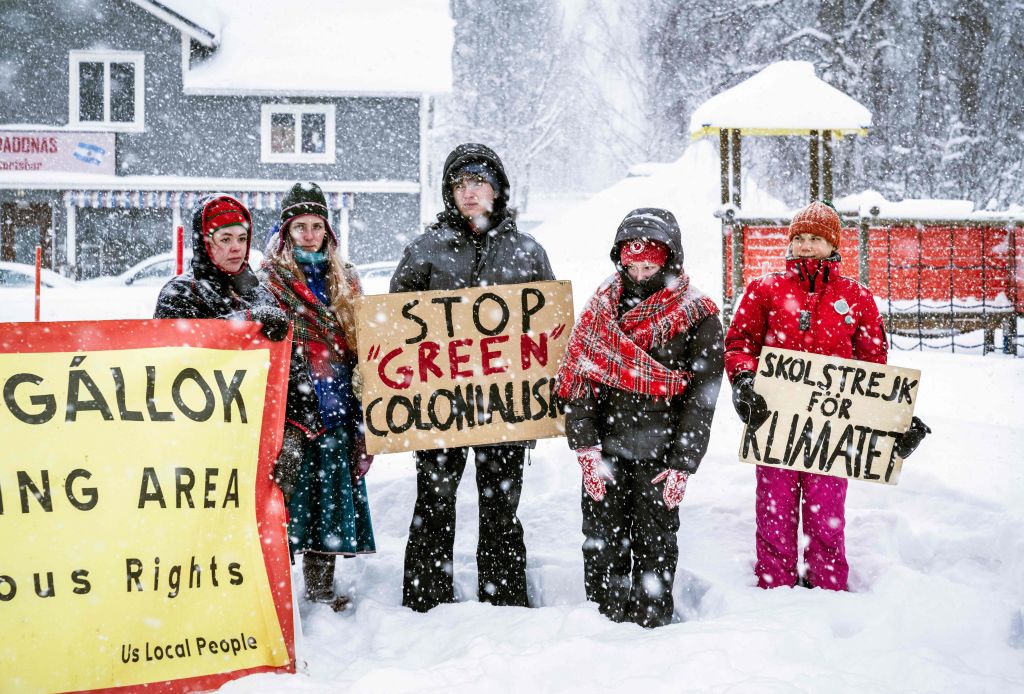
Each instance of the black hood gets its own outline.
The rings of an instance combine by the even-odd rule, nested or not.
[[[623,270],[620,263],[619,250],[621,242],[637,239],[647,239],[661,242],[669,248],[670,253],[664,268],[667,274],[678,275],[682,273],[684,255],[681,240],[681,231],[674,215],[667,210],[659,208],[637,208],[628,213],[619,225],[609,256],[619,271]]]
[[[471,163],[483,163],[494,172],[499,184],[495,191],[494,208],[490,217],[496,225],[507,215],[510,196],[510,183],[501,160],[493,150],[483,144],[473,143],[466,143],[458,146],[449,154],[445,161],[441,183],[445,211],[438,216],[443,221],[450,221],[462,219],[457,209],[451,188],[451,176],[465,165]]]
[[[258,282],[249,265],[249,257],[252,241],[252,222],[251,215],[246,207],[233,197],[222,193],[213,193],[201,197],[193,207],[192,218],[192,241],[193,255],[191,261],[191,266],[194,276],[198,279],[217,284],[231,286],[241,293],[251,289],[251,285]],[[234,201],[242,212],[249,226],[249,232],[245,260],[241,268],[237,273],[231,274],[218,267],[212,260],[203,232],[204,215],[208,206],[217,200],[225,198]]]

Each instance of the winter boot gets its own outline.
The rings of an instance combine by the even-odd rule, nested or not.
[[[317,553],[305,552],[303,559],[303,572],[306,588],[305,596],[308,601],[330,605],[335,612],[345,609],[349,602],[347,597],[335,594],[333,584],[335,561],[334,555],[326,555]]]

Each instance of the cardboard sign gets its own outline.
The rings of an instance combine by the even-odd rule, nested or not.
[[[445,291],[416,292],[362,297],[358,302],[357,317],[367,448],[372,453],[420,450],[546,438],[565,434],[562,413],[554,394],[554,379],[571,331],[574,317],[570,282],[554,281]]]
[[[893,453],[895,437],[909,428],[918,391],[921,371],[782,349],[766,348],[761,352],[754,388],[765,399],[772,416],[755,431],[745,428],[740,448],[740,459],[744,462],[813,473],[896,485],[903,460]]]
[[[289,359],[290,341],[268,342],[255,323],[183,320],[0,324],[0,441],[0,632],[5,635],[0,657],[3,691],[45,692],[95,690],[162,692],[215,689],[231,678],[258,672],[294,672],[294,639],[284,505],[269,472],[281,443]]]

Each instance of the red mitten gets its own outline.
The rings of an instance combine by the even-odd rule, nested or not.
[[[667,469],[655,477],[651,482],[656,485],[664,481],[663,496],[664,502],[669,509],[674,509],[680,504],[684,497],[687,483],[688,473],[686,472],[674,469]]]
[[[593,446],[584,448],[576,449],[576,454],[583,473],[583,485],[586,492],[596,503],[602,501],[606,492],[605,481],[601,474],[602,456],[600,447]]]
[[[369,470],[374,459],[374,455],[366,453],[366,443],[364,435],[357,435],[353,455],[353,469],[355,482],[365,476]]]

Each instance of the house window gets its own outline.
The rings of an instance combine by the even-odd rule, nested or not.
[[[334,137],[335,129],[335,107],[331,104],[263,104],[261,116],[261,149],[262,161],[272,163],[335,163]]]
[[[144,128],[144,54],[139,52],[107,51],[71,51],[69,66],[70,75],[69,114],[69,125],[98,130],[131,131],[141,132]]]

